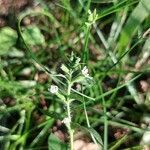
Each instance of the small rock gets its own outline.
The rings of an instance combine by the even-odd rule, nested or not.
[[[101,147],[98,145],[93,143],[89,143],[87,144],[85,149],[81,149],[84,150],[101,150]]]
[[[85,148],[86,144],[83,140],[77,140],[75,141],[74,142],[74,150],[82,150],[83,148],[84,146]]]
[[[142,143],[143,144],[149,144],[150,142],[150,131],[146,131],[143,135],[141,144]]]
[[[54,133],[60,140],[64,142],[65,141],[65,137],[64,133],[60,130],[58,130],[55,132]]]

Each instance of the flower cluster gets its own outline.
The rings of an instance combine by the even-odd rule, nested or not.
[[[91,10],[88,11],[89,15],[88,20],[88,22],[84,23],[88,26],[90,26],[95,23],[98,17],[97,12],[96,14],[96,10],[95,8],[92,14]]]
[[[48,89],[51,94],[55,94],[59,100],[61,100],[65,106],[67,114],[67,115],[62,121],[62,123],[64,123],[68,130],[68,132],[70,136],[70,141],[73,141],[73,136],[74,130],[72,127],[72,115],[71,117],[72,111],[71,106],[73,101],[75,101],[74,97],[73,97],[75,93],[73,93],[72,94],[74,85],[77,85],[78,87],[76,90],[80,91],[81,90],[83,91],[86,86],[89,86],[91,81],[92,77],[90,77],[88,68],[86,67],[88,66],[82,66],[81,62],[80,64],[81,59],[78,57],[76,57],[72,52],[71,57],[69,60],[69,63],[63,64],[62,64],[60,68],[63,73],[57,74],[53,76],[60,78],[59,79],[60,82],[59,87],[61,84],[61,89],[59,89],[57,85],[51,85],[49,89]],[[73,146],[72,142],[70,143],[72,148],[71,149],[73,150]],[[80,92],[76,93],[79,94]],[[82,100],[77,99],[80,101]]]
[[[80,68],[81,66],[79,62],[80,62],[80,58],[78,56],[75,62],[78,67],[77,69],[80,70],[79,73],[77,76],[78,77],[74,77],[74,81],[71,82],[73,83],[75,82],[79,84],[77,85],[81,85],[78,83],[82,83],[80,82],[84,83],[84,80],[85,82],[87,78],[88,79],[92,80],[92,78],[89,74],[89,71],[87,67],[88,66],[84,66],[81,71]],[[66,65],[62,64],[60,68],[61,68],[61,69],[65,74],[66,75],[61,74],[61,76],[60,75],[59,73],[60,78],[61,77],[65,78],[67,81],[67,76],[69,75],[70,71],[68,67]],[[60,98],[61,95],[61,99],[62,98],[61,94],[57,91],[59,91],[58,86],[54,85],[51,85],[49,89],[48,89],[50,93],[55,94]]]

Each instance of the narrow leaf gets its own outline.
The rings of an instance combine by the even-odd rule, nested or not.
[[[48,149],[51,150],[67,150],[67,145],[63,143],[60,139],[53,134],[51,133],[48,139]]]

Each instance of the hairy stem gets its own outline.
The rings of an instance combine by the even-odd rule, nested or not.
[[[73,134],[74,130],[71,128],[71,113],[70,106],[70,102],[67,102],[67,110],[68,118],[70,121],[68,124],[68,126],[67,126],[70,137],[70,149],[73,150]]]
[[[67,107],[67,113],[69,121],[68,125],[67,126],[70,137],[70,149],[73,150],[73,143],[74,145],[73,140],[73,135],[74,131],[71,127],[71,114],[70,105],[71,101],[70,100],[71,86],[72,85],[71,82],[68,82],[68,88],[67,93],[68,97],[67,98],[67,105],[66,103]],[[71,78],[70,79],[71,81]]]

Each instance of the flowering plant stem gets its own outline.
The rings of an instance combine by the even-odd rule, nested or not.
[[[64,72],[64,76],[63,74],[58,74],[65,79],[65,84],[66,84],[65,88],[60,91],[57,85],[51,85],[51,87],[49,89],[50,92],[55,95],[62,100],[65,106],[67,115],[66,116],[62,121],[65,125],[68,131],[70,142],[70,150],[73,150],[74,146],[74,130],[72,127],[71,105],[73,101],[77,100],[75,99],[73,99],[71,93],[73,90],[72,85],[73,87],[74,83],[81,83],[87,81],[87,79],[90,80],[93,78],[89,76],[89,72],[87,66],[82,67],[80,62],[80,58],[75,56],[72,52],[70,60],[70,64],[68,66],[64,64],[62,64],[60,68]],[[86,116],[88,124],[88,126],[90,126],[89,123],[87,116]],[[82,96],[84,95],[83,93]],[[82,68],[82,70],[80,69]],[[93,135],[92,136],[93,138]]]
[[[70,138],[70,149],[73,150],[73,135],[74,131],[71,127],[71,116],[70,103],[71,103],[70,96],[72,83],[70,82],[72,81],[68,81],[68,85],[67,96],[67,103],[66,101],[67,109],[67,113],[69,121],[67,125],[68,130]],[[70,79],[71,80],[71,76]]]
[[[68,126],[67,126],[70,138],[70,149],[73,150],[73,135],[74,131],[71,127],[71,116],[70,112],[71,114],[70,108],[70,104],[71,103],[67,102],[67,109],[68,117],[70,121],[68,124]]]

